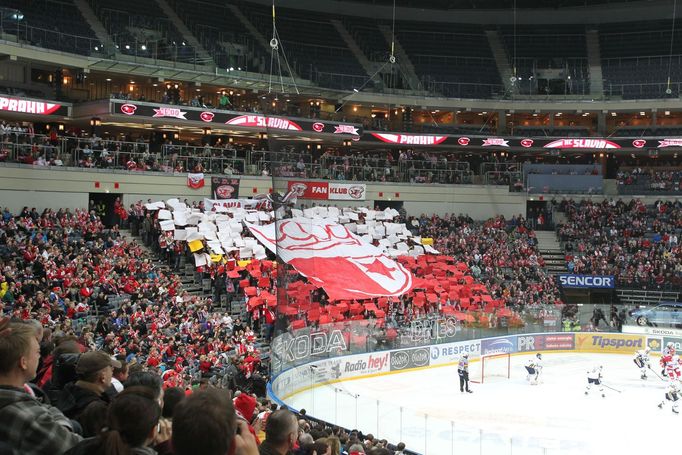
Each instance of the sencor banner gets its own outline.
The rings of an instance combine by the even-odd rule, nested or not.
[[[361,125],[356,124],[287,117],[209,109],[186,106],[160,105],[151,103],[120,100],[111,100],[111,114],[135,118],[156,118],[171,119],[175,121],[189,121],[200,122],[207,125],[222,124],[242,128],[254,128],[262,131],[273,130],[298,132],[323,133],[327,134],[349,136],[354,139],[364,133]]]
[[[575,339],[573,333],[568,333],[564,334],[550,334],[528,335],[517,335],[517,347],[519,352],[534,351],[559,350],[573,350],[575,347]]]
[[[558,277],[560,285],[566,288],[592,288],[611,289],[615,288],[615,278],[612,276],[579,275],[568,274],[560,274]]]
[[[643,349],[645,345],[645,337],[640,335],[628,335],[609,333],[577,333],[575,336],[575,349],[579,351],[592,352],[634,353],[638,350]]]
[[[288,181],[288,191],[294,191],[297,198],[308,199],[331,200],[349,200],[364,201],[366,198],[366,185],[353,183],[349,184],[311,181]]]

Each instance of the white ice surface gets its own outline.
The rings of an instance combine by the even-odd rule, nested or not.
[[[472,384],[473,394],[460,393],[455,365],[349,381],[317,387],[294,396],[286,401],[294,408],[305,408],[310,415],[350,428],[357,428],[395,443],[403,440],[409,449],[430,455],[465,454],[495,455],[510,454],[597,454],[602,455],[664,453],[671,449],[670,436],[677,433],[682,417],[672,413],[670,403],[662,411],[656,406],[664,397],[666,383],[649,371],[649,380],[643,380],[630,355],[543,353],[544,368],[538,385],[530,385],[526,380],[525,364],[531,355],[511,356],[511,379],[493,377],[482,384]],[[586,371],[596,365],[604,365],[604,384],[622,391],[620,393],[604,388],[605,398],[594,388],[589,396],[585,395]],[[658,358],[652,358],[652,367],[659,374]],[[490,368],[501,369],[500,364]]]

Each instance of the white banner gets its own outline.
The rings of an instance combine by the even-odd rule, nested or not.
[[[670,328],[665,328],[645,326],[632,326],[628,325],[622,327],[622,333],[639,334],[654,335],[661,336],[665,336],[682,337],[682,330],[678,329]]]
[[[251,199],[212,199],[204,198],[204,212],[210,212],[213,210],[214,206],[221,207],[228,209],[253,209],[263,200]]]
[[[329,182],[329,189],[328,200],[349,200],[364,201],[366,198],[366,184],[353,184],[333,183]]]

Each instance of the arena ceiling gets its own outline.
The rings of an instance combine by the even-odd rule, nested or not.
[[[517,9],[530,9],[547,8],[556,9],[564,7],[578,8],[579,7],[601,6],[611,4],[621,4],[633,2],[640,0],[395,0],[396,6],[409,8],[446,10],[453,9],[478,9],[482,10],[491,9],[512,9],[515,2]],[[350,0],[359,3],[386,6],[393,6],[393,0]]]

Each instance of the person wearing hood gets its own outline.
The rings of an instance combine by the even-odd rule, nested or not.
[[[40,347],[33,328],[26,324],[11,324],[8,319],[0,320],[0,423],[0,441],[14,451],[26,455],[61,455],[81,441],[82,437],[75,433],[72,422],[56,408],[42,403],[26,391],[24,385],[35,377],[40,357]]]
[[[237,418],[245,420],[248,425],[249,432],[254,436],[256,443],[260,445],[260,441],[257,435],[257,431],[252,425],[253,415],[257,405],[256,398],[249,394],[243,392],[236,396],[233,401]]]
[[[107,406],[111,398],[105,393],[111,386],[114,368],[121,368],[121,363],[102,351],[90,351],[81,355],[76,365],[77,381],[67,384],[59,396],[57,406],[66,416],[77,421],[85,409],[94,402],[101,402]]]

